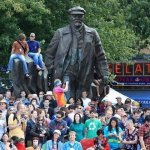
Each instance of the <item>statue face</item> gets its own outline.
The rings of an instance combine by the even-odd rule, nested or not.
[[[83,14],[71,14],[70,16],[70,20],[72,24],[75,28],[80,28],[81,27],[83,22],[84,16]]]

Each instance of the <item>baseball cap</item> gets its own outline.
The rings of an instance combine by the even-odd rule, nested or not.
[[[115,98],[117,99],[123,99],[119,96],[117,97]]]
[[[30,33],[30,36],[35,36],[35,33]]]
[[[61,135],[61,132],[58,130],[54,130],[53,134],[54,133],[58,133],[57,134]]]
[[[121,120],[121,116],[117,114],[115,114],[114,117],[120,120]]]
[[[43,95],[47,96],[49,95],[52,96],[53,94],[53,92],[51,91],[47,91],[46,94]]]
[[[7,105],[7,103],[6,99],[2,99],[0,102],[1,103],[6,103]]]
[[[131,99],[129,98],[127,98],[124,103],[126,104],[131,103]]]
[[[63,84],[62,83],[60,79],[56,79],[54,82],[54,86],[58,86]]]

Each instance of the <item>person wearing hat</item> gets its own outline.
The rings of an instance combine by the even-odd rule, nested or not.
[[[29,47],[29,49],[28,56],[32,58],[37,70],[44,70],[43,58],[41,52],[40,43],[39,42],[35,40],[35,33],[31,33],[30,36],[30,38],[27,42],[27,43]]]
[[[6,118],[5,119],[2,115],[2,110],[0,110],[0,139],[1,139],[3,134],[7,131],[7,127],[5,126],[7,125]]]
[[[48,140],[45,145],[45,150],[56,150],[54,149],[59,150],[63,150],[63,144],[59,139],[59,138],[61,135],[61,134],[60,130],[54,130],[53,135],[53,139],[52,140]]]
[[[54,82],[54,87],[53,91],[55,98],[57,102],[57,106],[60,107],[64,107],[65,106],[67,102],[65,94],[65,92],[69,91],[68,90],[68,86],[69,82],[67,81],[65,86],[63,89],[62,84],[62,83],[60,79],[56,79]]]
[[[7,101],[4,99],[3,98],[0,102],[0,110],[2,111],[2,115],[5,119],[6,118],[7,112]]]
[[[45,95],[44,93],[43,99],[40,103],[40,107],[43,108],[44,108],[44,102],[45,100],[49,100],[49,107],[54,108],[58,107],[57,106],[57,103],[55,99],[52,91],[47,91]]]
[[[132,112],[132,107],[131,109],[132,105],[131,100],[130,98],[127,98],[124,103],[124,109],[127,114],[131,114]]]
[[[13,63],[14,59],[19,59],[23,64],[23,69],[25,76],[25,77],[29,77],[27,64],[25,58],[26,55],[27,57],[27,54],[29,50],[29,49],[28,45],[26,41],[26,37],[25,34],[21,33],[20,33],[18,37],[18,40],[15,41],[12,46],[11,55],[9,61],[7,70],[6,74],[8,74],[12,71],[13,67]]]
[[[49,107],[55,109],[53,108],[57,108],[57,101],[55,99],[52,91],[47,91],[45,95],[44,93],[44,97],[43,101],[42,101],[40,106],[42,107],[40,108],[44,108],[44,102],[45,100],[49,100]]]
[[[85,9],[79,6],[75,6],[77,7],[70,8],[68,11],[70,23],[66,26],[57,30],[54,35],[54,36],[51,41],[46,52],[45,53],[45,64],[48,70],[49,75],[50,77],[54,76],[54,79],[59,79],[65,83],[69,80],[69,89],[67,93],[67,97],[73,97],[76,99],[80,97],[83,90],[85,90],[89,92],[91,88],[91,83],[93,82],[94,76],[94,68],[99,78],[102,78],[102,81],[106,86],[108,82],[108,66],[103,47],[99,36],[96,30],[87,26],[83,23],[85,13],[86,13]]]
[[[120,97],[116,97],[117,103],[115,105],[116,108],[124,108],[124,104],[122,102],[122,98]]]

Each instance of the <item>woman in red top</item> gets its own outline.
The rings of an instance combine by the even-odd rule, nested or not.
[[[110,150],[110,148],[106,138],[104,137],[104,133],[102,129],[99,129],[97,132],[97,136],[94,140],[94,149],[97,150]]]
[[[104,133],[102,129],[99,129],[97,132],[97,137],[93,139],[83,139],[81,142],[83,149],[84,150],[110,150],[110,148],[106,138],[104,137]]]
[[[29,50],[28,45],[26,41],[26,37],[25,34],[21,33],[20,33],[18,37],[18,40],[14,42],[12,47],[11,54],[8,65],[7,71],[6,73],[8,74],[12,71],[13,67],[13,63],[14,59],[18,58],[23,64],[23,70],[26,77],[29,77],[27,64],[26,62],[25,55],[26,57]]]

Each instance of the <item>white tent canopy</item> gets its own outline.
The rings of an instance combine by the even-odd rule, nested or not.
[[[108,100],[112,102],[112,104],[116,104],[117,103],[116,98],[117,97],[121,97],[122,99],[123,104],[124,102],[127,98],[130,98],[126,96],[111,88],[110,89],[109,94],[106,95],[103,99],[103,101]],[[130,99],[133,101],[135,100]]]

